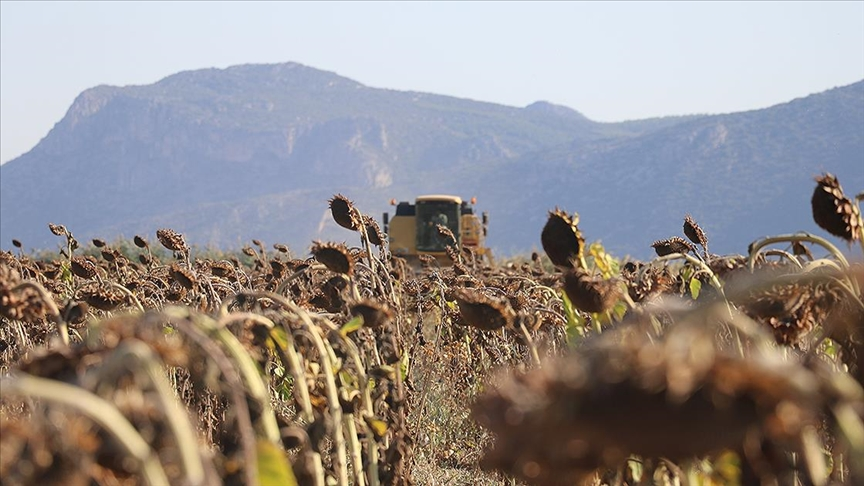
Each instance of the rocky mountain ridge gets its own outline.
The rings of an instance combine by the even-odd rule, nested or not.
[[[47,222],[64,223],[81,239],[154,234],[162,226],[182,231],[192,243],[235,249],[254,238],[271,243],[285,243],[302,256],[313,239],[347,240],[352,245],[355,237],[327,219],[327,199],[338,192],[356,201],[360,209],[379,218],[390,199],[408,200],[422,193],[451,193],[479,199],[478,207],[492,215],[489,242],[499,254],[525,253],[539,246],[539,232],[548,210],[557,206],[580,213],[588,240],[600,239],[617,255],[648,256],[652,241],[679,233],[684,213],[691,213],[707,229],[717,252],[743,252],[753,238],[772,232],[817,231],[807,212],[813,176],[824,170],[834,172],[852,195],[864,187],[864,81],[765,109],[724,115],[672,117],[617,123],[597,123],[569,108],[542,101],[520,108],[431,94],[371,88],[342,76],[293,63],[184,71],[147,86],[95,87],[80,94],[64,117],[34,149],[0,167],[0,247],[9,248],[14,237],[30,248],[53,248],[57,243],[47,229]]]

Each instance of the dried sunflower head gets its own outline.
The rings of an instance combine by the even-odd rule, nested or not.
[[[234,278],[235,274],[234,266],[229,262],[225,260],[211,262],[210,268],[211,274],[217,277],[230,279]]]
[[[269,263],[271,268],[271,273],[274,278],[278,279],[282,277],[286,269],[285,263],[283,261],[276,259],[271,259]]]
[[[169,274],[173,280],[177,282],[185,288],[191,290],[195,290],[197,287],[197,279],[193,271],[175,262],[169,268]]]
[[[359,231],[362,218],[358,210],[354,207],[353,202],[341,194],[337,194],[329,201],[332,217],[339,226],[354,231]]]
[[[124,303],[126,297],[123,293],[110,286],[99,286],[91,285],[82,289],[80,295],[81,299],[92,307],[106,311],[114,310]]]
[[[18,270],[4,263],[0,263],[0,314],[10,319],[16,319],[28,322],[34,322],[40,319],[45,315],[47,308],[40,295],[33,288],[15,289],[23,282]]]
[[[53,280],[60,276],[62,271],[62,267],[60,264],[43,262],[37,262],[42,273],[48,280]]]
[[[560,267],[570,268],[574,266],[574,261],[579,261],[583,255],[584,249],[584,239],[578,227],[578,216],[576,215],[572,218],[566,213],[557,208],[553,211],[550,211],[548,219],[541,233],[541,242],[545,252],[553,264]]]
[[[658,256],[664,256],[676,253],[684,254],[688,252],[695,252],[695,246],[680,237],[675,236],[667,239],[655,241],[651,246],[655,251]]]
[[[181,252],[186,252],[189,248],[186,243],[183,236],[172,229],[165,228],[157,230],[157,238],[163,246],[169,250]]]
[[[419,254],[418,257],[422,267],[425,270],[430,270],[433,268],[433,264],[437,265],[438,263],[437,259],[434,256],[426,254]]]
[[[363,299],[350,307],[350,314],[355,317],[359,315],[363,316],[364,322],[364,327],[375,329],[382,327],[389,323],[393,317],[393,312],[386,304],[370,299]]]
[[[342,244],[338,244],[315,242],[312,247],[311,252],[318,262],[323,264],[331,271],[347,275],[352,275],[355,261],[349,250]]]
[[[165,298],[170,301],[176,302],[181,301],[186,298],[187,293],[187,289],[175,280],[165,292]]]
[[[134,244],[138,247],[143,249],[147,247],[148,245],[147,241],[143,238],[140,236],[136,235],[133,239]]]
[[[443,225],[436,225],[436,230],[439,237],[450,242],[449,245],[455,245],[457,241],[455,236],[449,228]]]
[[[686,214],[684,219],[683,230],[685,235],[693,243],[701,245],[705,250],[707,252],[708,239],[704,231],[697,223],[690,214]]]
[[[105,260],[109,262],[115,262],[115,261],[119,262],[124,260],[123,255],[118,251],[112,248],[104,248],[100,253]]]
[[[386,235],[381,230],[375,219],[364,214],[362,218],[366,227],[367,236],[371,244],[381,247],[386,239]]]
[[[62,312],[63,320],[74,327],[82,325],[86,320],[89,309],[89,305],[85,302],[77,302],[73,300],[70,300]]]
[[[48,223],[49,229],[54,235],[59,236],[69,236],[68,231],[65,226],[61,225],[57,225],[52,223]]]
[[[814,221],[823,229],[833,235],[850,242],[857,240],[861,237],[861,230],[862,220],[858,206],[845,196],[837,178],[829,173],[825,173],[821,176],[816,178],[817,185],[811,199],[811,204]]]
[[[484,466],[511,473],[533,485],[575,484],[602,467],[618,468],[632,453],[647,458],[665,457],[678,460],[741,447],[751,432],[762,433],[776,440],[787,440],[817,421],[821,398],[816,379],[801,365],[781,360],[744,359],[718,351],[713,336],[695,323],[686,327],[677,326],[659,342],[631,329],[607,333],[571,354],[524,373],[514,373],[482,394],[473,408],[474,418],[497,436],[493,447],[483,459]]]
[[[81,278],[88,279],[94,278],[97,274],[97,265],[86,257],[74,256],[71,260],[70,269],[73,274]]]
[[[506,299],[497,299],[489,297],[478,291],[465,288],[455,289],[453,295],[458,305],[462,318],[467,325],[483,330],[493,330],[513,325],[516,315],[509,303]]]
[[[747,298],[737,303],[745,314],[768,327],[772,332],[778,344],[797,347],[805,347],[810,333],[819,325],[824,322],[839,301],[838,291],[824,284],[794,283],[776,284],[764,289],[751,292]]]
[[[348,287],[349,281],[342,273],[329,279],[324,283],[319,291],[310,299],[310,303],[329,312],[341,312],[345,304],[345,300],[343,296],[343,291]]]
[[[586,272],[580,269],[571,269],[564,274],[564,290],[568,297],[575,307],[585,312],[594,313],[605,312],[613,307],[622,293],[616,280],[606,280],[589,276]]]

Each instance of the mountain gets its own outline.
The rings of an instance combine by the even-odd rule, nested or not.
[[[82,241],[140,234],[153,239],[156,229],[168,226],[186,235],[190,243],[236,248],[255,238],[271,243],[285,243],[302,256],[313,239],[344,240],[356,245],[356,236],[331,223],[326,201],[337,192],[347,195],[363,211],[380,218],[390,199],[409,200],[418,194],[445,193],[479,197],[478,208],[491,213],[489,244],[500,254],[514,254],[539,248],[539,235],[548,210],[556,207],[580,213],[587,239],[599,239],[618,255],[649,256],[652,241],[681,233],[682,216],[689,211],[708,232],[714,252],[743,252],[751,240],[763,234],[815,229],[808,210],[813,176],[824,170],[834,172],[851,195],[864,187],[864,81],[762,110],[724,115],[671,117],[616,123],[598,123],[569,108],[542,101],[520,108],[431,94],[372,88],[332,73],[293,63],[184,71],[147,86],[99,86],[80,93],[62,120],[29,152],[0,167],[0,247],[9,248],[14,237],[28,248],[56,248],[59,240],[46,229],[49,222],[64,224]]]
[[[812,222],[810,200],[815,184],[812,178],[825,170],[838,176],[849,198],[864,190],[864,81],[765,109],[693,119],[631,138],[584,143],[577,142],[524,156],[495,171],[503,179],[519,178],[526,188],[537,188],[507,207],[532,206],[523,224],[528,232],[537,235],[546,219],[537,209],[557,205],[580,214],[582,228],[590,239],[602,239],[608,248],[619,254],[650,255],[650,242],[681,234],[684,214],[691,213],[709,235],[711,251],[720,253],[745,252],[748,244],[759,237],[800,231],[829,236]],[[506,220],[520,216],[514,212],[498,215]]]

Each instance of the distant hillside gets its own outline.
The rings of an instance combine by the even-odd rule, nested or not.
[[[747,244],[762,235],[807,231],[826,236],[811,220],[810,198],[815,184],[812,177],[825,170],[837,175],[850,198],[864,189],[864,82],[795,100],[766,109],[694,119],[628,139],[572,144],[555,149],[528,154],[495,171],[504,179],[520,177],[524,186],[545,189],[530,191],[523,204],[532,208],[523,222],[529,234],[538,234],[546,217],[538,209],[558,205],[579,213],[589,237],[598,238],[619,254],[645,255],[652,240],[680,234],[683,217],[689,211],[709,234],[714,252],[745,252]],[[518,218],[518,211],[498,215],[503,219]],[[531,240],[523,239],[517,245],[526,245]]]
[[[813,230],[808,208],[813,176],[824,169],[835,173],[849,193],[864,189],[864,81],[763,110],[716,116],[673,117],[618,123],[597,123],[569,108],[541,101],[521,109],[431,94],[371,88],[335,74],[292,63],[182,72],[148,86],[96,87],[81,93],[64,117],[34,149],[0,167],[0,247],[9,248],[14,237],[30,248],[56,248],[57,240],[47,229],[47,222],[64,223],[81,239],[154,234],[159,227],[172,227],[197,244],[237,247],[253,239],[288,244],[301,255],[315,238],[355,241],[355,236],[332,223],[327,215],[327,199],[338,191],[355,200],[361,209],[378,217],[392,197],[403,200],[425,193],[451,193],[479,198],[478,206],[491,214],[490,243],[499,253],[512,254],[537,248],[546,211],[556,206],[580,213],[588,239],[601,239],[618,254],[648,255],[651,241],[680,233],[681,220],[688,211],[708,230],[715,252],[742,252],[751,239],[765,233]]]

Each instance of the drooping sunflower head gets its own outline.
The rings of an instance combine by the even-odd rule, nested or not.
[[[329,200],[329,205],[331,212],[333,218],[338,225],[352,231],[358,231],[361,223],[361,215],[352,202],[342,194],[338,194]]]
[[[164,228],[157,230],[157,237],[160,242],[166,249],[174,251],[183,252],[188,251],[189,248],[186,243],[183,235],[173,230],[173,229]]]
[[[862,223],[861,216],[858,206],[845,195],[836,177],[828,172],[815,178],[817,185],[813,193],[811,200],[812,211],[814,220],[820,227],[833,235],[850,242],[857,240],[861,237],[861,227]]]
[[[684,254],[690,252],[695,252],[695,246],[682,238],[676,236],[663,240],[658,240],[651,244],[658,256],[664,256],[676,253]]]
[[[353,274],[355,260],[344,244],[339,244],[315,242],[312,247],[311,252],[317,261],[325,265],[331,271],[345,275],[349,275]]]
[[[685,235],[692,243],[700,245],[707,250],[708,239],[704,231],[692,217],[690,214],[686,214],[684,219],[683,230]]]
[[[557,208],[553,211],[550,211],[548,219],[541,233],[541,242],[545,252],[555,266],[567,268],[574,268],[574,262],[579,262],[584,252],[584,239],[578,227],[578,215],[571,216]]]
[[[509,303],[506,299],[496,299],[489,297],[477,290],[464,288],[455,290],[454,294],[462,319],[467,324],[480,330],[493,330],[513,325],[516,315]]]
[[[355,317],[359,315],[363,316],[364,322],[364,326],[373,329],[381,328],[391,321],[394,315],[392,311],[386,304],[370,299],[364,299],[350,306],[350,313]]]
[[[591,277],[584,271],[580,269],[569,269],[564,276],[564,290],[568,297],[575,307],[585,312],[596,313],[605,312],[613,307],[622,293],[617,280],[609,280]]]

